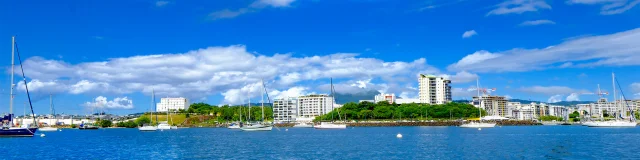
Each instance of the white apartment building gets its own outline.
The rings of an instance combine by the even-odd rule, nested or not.
[[[451,92],[451,88],[450,84],[451,82],[448,78],[442,77],[438,77],[431,75],[420,74],[418,79],[419,81],[419,99],[420,103],[437,104],[443,104],[448,103],[452,101]]]
[[[277,123],[288,123],[296,121],[298,107],[297,106],[297,98],[282,98],[280,99],[274,99],[273,104],[273,111],[274,121]]]
[[[302,96],[298,97],[297,102],[297,114],[296,121],[312,121],[316,116],[320,116],[331,112],[334,108],[338,108],[340,106],[335,105],[332,97],[325,94],[319,95],[312,95]]]
[[[473,100],[474,106],[479,107],[487,111],[488,114],[494,116],[498,116],[505,117],[508,115],[507,106],[507,100],[505,97],[501,96],[495,96],[485,95],[487,96],[482,96],[480,100],[479,97],[475,96],[474,95]]]
[[[390,103],[388,104],[391,104],[395,102],[396,100],[396,98],[395,94],[391,93],[393,94],[386,94],[382,93],[380,94],[375,96],[374,99],[374,103],[380,102],[382,101],[386,101]]]
[[[521,104],[518,102],[510,102],[515,108],[511,111],[512,113],[512,119],[523,120],[533,120],[535,119],[534,112],[535,111],[534,107],[530,104]]]
[[[558,117],[560,117],[564,119],[568,118],[569,110],[567,107],[555,105],[549,105],[549,111],[548,115]]]
[[[577,105],[581,115],[586,111],[587,111],[587,113],[586,117],[599,118],[601,117],[603,113],[607,113],[611,115],[616,112],[619,112],[621,109],[629,114],[628,111],[627,107],[637,111],[640,103],[639,101],[627,100],[617,100],[617,103],[612,102],[608,102],[606,98],[600,98],[599,100],[594,103],[586,104],[579,104]],[[626,114],[625,117],[627,116]]]
[[[182,97],[178,97],[180,98],[161,98],[160,103],[157,103],[156,106],[156,112],[176,111],[181,110],[179,109],[186,110],[188,109],[190,104],[189,103],[187,99]]]

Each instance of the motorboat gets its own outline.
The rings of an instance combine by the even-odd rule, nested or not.
[[[158,124],[157,129],[164,130],[170,130],[171,128],[171,126],[166,122],[160,122],[160,124]]]
[[[239,124],[234,123],[230,123],[232,124],[228,124],[230,125],[226,128],[231,129],[240,129],[241,128]]]
[[[464,128],[491,128],[495,127],[496,123],[486,122],[471,122],[463,124],[459,127]]]
[[[346,129],[346,124],[337,124],[330,122],[322,122],[318,125],[312,126],[316,129]]]
[[[43,127],[38,129],[40,130],[38,131],[48,132],[53,131],[57,131],[58,129],[59,128],[49,127]]]
[[[583,124],[586,126],[591,127],[636,127],[637,123],[635,122],[619,120],[614,120],[610,121],[597,121]]]
[[[313,124],[309,123],[297,123],[292,127],[295,128],[312,128],[314,127]]]

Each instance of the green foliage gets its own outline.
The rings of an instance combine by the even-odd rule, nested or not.
[[[390,104],[385,101],[375,103],[368,102],[354,103],[348,103],[337,109],[325,115],[316,117],[315,121],[338,120],[338,110],[341,118],[349,120],[381,119],[407,119],[430,118],[461,118],[478,117],[479,109],[469,104],[459,103],[451,103],[439,105],[419,104],[411,103],[413,104]],[[486,115],[486,111],[482,111],[482,115]]]
[[[581,120],[578,118],[573,118],[573,122],[579,122]]]
[[[543,121],[551,121],[555,120],[557,121],[561,121],[564,120],[560,117],[552,116],[540,116],[540,120]]]
[[[579,112],[577,111],[572,112],[574,113],[569,114],[569,118],[575,118],[579,117]]]
[[[145,124],[149,124],[151,123],[151,119],[147,117],[139,117],[139,118],[135,120],[135,123],[140,126],[141,125]]]
[[[603,110],[602,113],[603,111],[603,115],[604,117],[608,117],[611,115],[609,115],[607,110]]]
[[[132,121],[125,121],[127,122],[122,122],[116,123],[116,126],[119,127],[133,128],[137,128],[139,126],[136,122]]]
[[[77,127],[76,124],[71,124],[71,128],[76,128]]]
[[[99,126],[104,128],[107,127],[111,127],[112,125],[112,121],[108,120],[101,120],[97,122],[97,126],[98,124]]]

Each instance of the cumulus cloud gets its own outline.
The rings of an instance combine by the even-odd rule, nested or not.
[[[566,97],[566,101],[580,101],[579,95],[580,96],[578,93],[571,93],[570,95]]]
[[[248,13],[260,11],[262,9],[269,7],[275,8],[286,7],[290,7],[290,5],[296,0],[257,0],[252,3],[248,6],[244,8],[240,8],[235,10],[225,9],[213,12],[208,15],[209,19],[213,20],[234,18],[241,15]]]
[[[495,9],[492,10],[485,15],[487,16],[494,15],[515,14],[521,14],[527,12],[536,12],[539,10],[547,9],[551,9],[551,6],[548,4],[543,0],[507,0],[495,6]]]
[[[89,108],[102,109],[133,109],[134,107],[132,101],[126,97],[118,97],[113,100],[109,101],[106,97],[102,96],[99,96],[95,98],[93,102],[86,102],[82,105]]]
[[[553,21],[549,20],[533,20],[531,21],[526,21],[521,23],[520,26],[531,26],[547,24],[557,24]]]
[[[600,5],[602,6],[600,12],[600,14],[604,15],[608,15],[619,14],[631,9],[640,3],[640,0],[567,0],[566,2],[569,4],[573,4],[594,5]]]
[[[554,103],[563,101],[562,100],[563,96],[558,94],[559,95],[554,95],[549,98],[547,102],[550,103]]]
[[[457,62],[448,66],[447,69],[453,72],[462,71],[479,72],[519,72],[552,68],[569,67],[621,66],[629,66],[640,65],[640,61],[636,61],[640,58],[640,45],[635,44],[640,40],[640,28],[630,30],[607,35],[582,37],[571,39],[560,44],[539,49],[520,49],[518,48],[505,51],[492,53],[487,51],[478,51],[472,54],[466,56]],[[569,66],[563,65],[572,62]]]
[[[444,74],[439,76],[445,77],[451,80],[453,84],[454,83],[465,83],[477,80],[479,76],[476,74],[471,73],[464,71],[460,72],[455,73],[457,74],[452,75],[448,75]]]
[[[328,78],[341,79],[333,83],[342,87],[336,87],[336,91],[347,91],[362,88],[384,90],[390,93],[400,93],[404,91],[412,91],[405,86],[417,86],[416,74],[426,72],[438,72],[434,68],[426,63],[426,59],[422,58],[407,62],[399,61],[389,62],[373,58],[360,58],[357,54],[347,53],[339,53],[320,56],[294,57],[290,54],[275,54],[271,56],[260,55],[254,52],[248,52],[244,45],[234,45],[223,47],[210,47],[189,51],[185,53],[145,55],[112,58],[106,61],[88,62],[73,64],[58,60],[45,59],[41,57],[31,57],[24,61],[25,71],[31,80],[34,90],[52,90],[74,94],[127,94],[137,92],[150,93],[152,87],[158,96],[180,96],[192,99],[200,99],[208,96],[221,94],[225,97],[223,103],[234,104],[242,102],[241,97],[251,91],[253,97],[259,96],[263,78],[269,91],[277,90],[285,91],[295,86],[321,86],[329,83]],[[312,84],[318,80],[322,80],[323,84]],[[307,88],[304,92],[309,92],[316,88]],[[378,82],[372,84],[371,80],[375,78]]]
[[[469,38],[475,35],[477,35],[477,32],[474,30],[468,30],[470,31],[465,31],[462,36],[462,38]]]

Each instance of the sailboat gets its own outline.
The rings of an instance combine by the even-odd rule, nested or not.
[[[29,102],[30,107],[31,109],[32,115],[36,115],[33,112],[33,108],[31,102],[28,87],[26,81],[26,79],[22,65],[22,63],[17,45],[15,41],[15,37],[12,37],[12,48],[11,71],[11,82],[10,95],[9,114],[4,114],[6,115],[0,117],[0,123],[1,127],[0,132],[0,136],[15,137],[32,137],[39,128],[27,126],[14,126],[13,119],[14,121],[13,106],[13,101],[14,97],[13,92],[15,84],[14,81],[14,72],[15,60],[14,55],[17,50],[18,59],[20,63],[20,67],[22,72],[23,81],[25,85],[25,88]],[[35,116],[31,116],[33,117],[33,121],[35,124]]]
[[[159,128],[158,127],[153,125],[147,124],[143,124],[143,126],[138,128],[141,131],[155,131]],[[153,111],[155,104],[154,90],[152,89],[151,101],[150,114],[150,120],[153,115]]]
[[[617,94],[616,89],[616,82],[615,75],[616,74],[612,73],[613,94],[614,100],[614,105],[618,110],[618,116],[616,116],[615,120],[608,121],[604,121],[604,119],[601,120],[603,121],[596,121],[583,124],[589,127],[636,127],[637,123],[633,115],[633,111],[627,104],[627,109],[630,113],[631,115],[628,120],[625,120],[623,116],[622,118],[622,113],[626,113],[625,108],[620,105],[616,99]],[[621,98],[620,101],[627,101],[623,98]],[[623,95],[622,95],[624,98],[624,92],[623,94],[621,88],[620,90]],[[603,118],[603,113],[604,112],[600,111]],[[619,88],[619,83],[618,86]]]
[[[158,127],[158,129],[162,130],[177,129],[177,126],[173,126],[169,124],[170,120],[171,120],[170,115],[170,113],[168,107],[167,108],[167,121],[160,122],[157,127]]]
[[[239,111],[239,121],[238,123],[234,123],[228,124],[230,125],[226,128],[231,129],[240,129],[242,125],[242,106],[240,106],[238,107]]]
[[[244,131],[271,131],[273,126],[264,122],[265,115],[264,114],[264,94],[266,94],[266,88],[263,81],[262,82],[262,86],[263,92],[261,96],[262,100],[261,104],[262,114],[262,119],[260,123],[252,124],[248,124],[244,126],[243,125],[240,129]],[[269,99],[269,103],[270,101],[267,94],[267,98]]]
[[[314,128],[317,129],[346,129],[346,124],[338,124],[331,122],[322,122],[318,125],[315,125]],[[334,109],[333,105],[335,102],[335,97],[334,88],[332,82],[332,77],[330,81],[331,85],[331,93],[332,97],[331,108]],[[340,115],[339,110],[335,110],[338,112],[339,118],[341,120],[342,120]],[[333,113],[332,115],[332,121],[333,119]]]
[[[479,109],[479,115],[478,122],[472,121],[468,123],[463,124],[459,127],[464,128],[491,128],[495,127],[496,123],[488,122],[482,122],[482,117],[481,113],[482,110],[480,109],[482,104],[482,98],[480,95],[479,80],[477,80],[477,87],[476,87],[478,99],[479,99],[479,106],[478,111]]]
[[[50,123],[49,126],[44,127],[40,128],[40,131],[57,131],[58,129],[59,128],[52,127]],[[50,93],[50,112],[53,117],[55,117],[54,113],[53,112],[52,96]],[[55,122],[54,123],[55,125]]]

